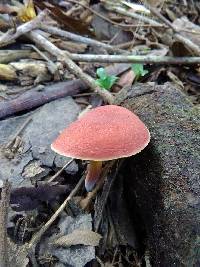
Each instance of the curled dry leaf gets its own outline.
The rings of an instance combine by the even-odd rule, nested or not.
[[[35,18],[36,16],[35,8],[32,0],[28,0],[30,1],[26,1],[24,7],[20,8],[18,12],[18,18],[23,22],[27,22]]]
[[[122,88],[126,86],[130,86],[132,85],[134,81],[136,76],[134,72],[131,70],[129,70],[127,71],[121,75],[120,79],[118,81],[113,87],[113,92],[119,92]]]
[[[99,244],[99,242],[102,237],[101,235],[90,230],[77,230],[79,229],[75,230],[71,233],[67,235],[65,235],[59,238],[53,242],[53,245],[58,246],[68,247],[74,245],[78,245],[82,244],[83,245],[94,246],[98,246]]]

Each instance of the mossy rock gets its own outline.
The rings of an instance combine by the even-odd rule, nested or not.
[[[145,226],[147,235],[148,247],[150,251],[152,265],[166,267],[177,266],[200,266],[200,193],[199,181],[200,143],[200,113],[198,108],[193,106],[184,94],[171,84],[169,83],[163,85],[145,84],[139,84],[131,88],[123,89],[118,95],[116,103],[126,107],[138,115],[145,123],[149,128],[151,135],[151,142],[145,150],[137,155],[130,158],[126,165],[126,171],[124,177],[125,189],[130,209],[134,198]]]

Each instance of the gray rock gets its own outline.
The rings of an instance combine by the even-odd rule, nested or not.
[[[128,160],[124,174],[124,181],[126,190],[126,194],[132,213],[134,205],[133,196],[139,208],[139,212],[143,219],[147,234],[149,248],[151,253],[151,258],[153,266],[160,266],[164,267],[173,266],[200,266],[199,244],[200,236],[200,188],[199,184],[200,140],[199,128],[200,122],[200,111],[190,103],[185,95],[169,83],[162,85],[148,85],[140,84],[128,89],[124,89],[118,96],[118,102],[134,112],[148,125],[151,135],[151,141],[147,148],[142,152],[132,157]]]
[[[83,267],[88,262],[95,258],[95,248],[92,246],[76,245],[68,248],[58,248],[54,251],[54,255],[58,257],[61,262],[70,266],[79,267]],[[75,229],[84,230],[92,230],[92,219],[90,214],[81,215],[83,214],[81,214],[74,218],[73,218],[69,216],[61,219],[60,223],[59,224],[60,232],[65,235],[68,234],[72,233]]]
[[[68,157],[64,157],[62,156],[57,154],[54,160],[54,163],[56,167],[61,168],[70,160],[72,159]],[[75,175],[78,171],[78,164],[73,160],[65,169],[66,172],[73,175],[74,173]]]
[[[49,172],[49,168],[53,166],[56,153],[50,149],[50,145],[54,139],[58,136],[59,132],[66,127],[73,121],[76,119],[79,112],[79,106],[75,103],[71,97],[68,97],[53,101],[35,110],[35,111],[22,116],[18,116],[14,118],[10,118],[0,122],[0,133],[1,131],[0,140],[1,145],[0,148],[0,179],[8,179],[12,182],[14,187],[22,185],[22,186],[29,185],[30,187],[30,179],[27,179],[28,175],[27,170],[31,169],[33,173],[37,173],[37,177],[45,176]],[[22,134],[22,146],[13,159],[5,158],[2,147],[8,142],[29,116],[32,116],[32,121],[27,125]],[[38,169],[33,171],[32,166],[35,159],[37,161]],[[76,170],[78,166],[74,166],[74,170]],[[23,177],[23,173],[27,174]],[[41,173],[38,172],[40,169]]]

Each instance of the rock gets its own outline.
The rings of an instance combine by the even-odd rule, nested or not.
[[[31,113],[21,116],[14,117],[0,122],[0,133],[1,131],[0,140],[1,145],[0,154],[0,179],[8,179],[12,182],[14,187],[21,185],[23,186],[30,185],[30,179],[26,178],[42,177],[46,176],[50,169],[54,164],[56,153],[51,150],[50,145],[57,136],[59,132],[69,125],[73,121],[76,119],[80,110],[78,105],[73,100],[71,97],[67,97],[53,101],[37,109]],[[21,136],[22,141],[22,145],[16,153],[13,154],[14,158],[9,159],[5,157],[2,147],[8,142],[29,116],[32,116],[32,120],[25,128]],[[74,169],[75,171],[77,168],[76,163]],[[28,170],[32,170],[30,174]],[[66,159],[64,156],[63,161]]]
[[[95,247],[86,245],[72,245],[68,247],[55,247],[53,244],[53,240],[57,240],[57,238],[65,235],[70,234],[75,230],[92,230],[92,219],[91,214],[80,214],[75,217],[67,216],[63,216],[58,223],[59,233],[49,238],[48,237],[43,241],[41,242],[40,249],[40,255],[46,255],[49,253],[56,256],[62,264],[57,266],[64,266],[83,267],[89,262],[95,258]]]
[[[151,135],[151,142],[145,150],[129,159],[124,170],[124,180],[126,196],[131,213],[136,205],[145,225],[152,264],[154,267],[185,266],[200,266],[199,244],[200,236],[200,207],[199,166],[200,158],[199,154],[200,148],[199,121],[199,110],[190,103],[185,95],[169,83],[164,84],[166,85],[142,84],[135,85],[133,88],[124,89],[119,93],[117,101],[138,115],[146,124],[149,127]]]

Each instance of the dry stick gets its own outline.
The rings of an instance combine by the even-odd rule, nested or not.
[[[72,163],[74,159],[73,158],[69,160],[56,174],[51,177],[50,178],[47,182],[50,183],[54,181],[62,172],[62,171]]]
[[[69,195],[62,204],[53,215],[41,229],[34,235],[30,241],[27,246],[28,251],[29,250],[33,247],[38,243],[42,236],[46,231],[52,224],[57,218],[65,208],[68,203],[75,195],[81,187],[84,181],[85,177],[84,175],[79,181],[76,186],[71,192]]]
[[[71,54],[71,59],[78,62],[88,62],[109,63],[132,63],[161,64],[188,64],[186,65],[193,64],[200,64],[200,57],[180,57],[160,56],[151,56],[145,55],[147,56],[131,55],[101,55],[81,54]]]
[[[99,94],[104,100],[104,101],[109,103],[110,104],[114,102],[114,98],[111,93],[104,89],[100,88],[92,77],[82,71],[81,68],[76,65],[70,58],[70,53],[65,51],[66,52],[64,52],[58,48],[39,33],[39,32],[35,30],[31,32],[26,34],[27,37],[33,41],[38,45],[47,51],[51,54],[57,57],[57,60],[64,62],[69,70],[70,71],[75,75],[84,81],[91,89]]]
[[[115,26],[123,28],[129,28],[138,27],[138,24],[124,24],[118,23],[112,20],[107,17],[106,17],[100,13],[86,5],[78,1],[74,0],[68,0],[68,2],[71,2],[79,5],[87,9],[97,16],[110,23],[114,25]],[[149,27],[149,23],[148,25],[140,25],[140,27]],[[154,27],[164,27],[162,26],[158,25],[154,25]]]
[[[15,134],[10,141],[6,144],[5,149],[8,149],[15,141],[15,140],[21,133],[24,129],[30,122],[32,119],[32,117],[29,117],[23,124],[20,128]]]
[[[83,92],[88,88],[86,84],[84,83],[79,79],[76,80],[61,82],[54,83],[50,85],[49,84],[45,86],[42,90],[38,90],[37,86],[27,91],[18,97],[17,98],[5,101],[0,101],[0,119],[3,119],[10,116],[22,111],[25,111],[30,110],[37,107],[50,102],[54,100],[68,96],[72,96],[75,94]]]
[[[180,31],[175,28],[173,24],[164,17],[157,9],[150,6],[148,6],[148,7],[153,14],[155,15],[168,26],[173,30],[175,34],[174,33],[174,38],[179,41],[181,42],[191,50],[195,55],[200,56],[200,46],[197,45],[189,39],[177,32]]]
[[[149,24],[149,26],[158,27],[165,27],[165,25],[163,25],[160,23],[149,18],[145,16],[142,16],[133,12],[126,11],[126,10],[120,7],[118,7],[115,5],[105,5],[105,8],[110,11],[113,11],[122,15],[128,16],[132,18],[136,19],[140,21],[144,21],[144,22]]]
[[[8,248],[7,231],[7,227],[8,211],[10,199],[11,184],[6,180],[4,182],[1,194],[0,209],[0,261],[1,267],[8,267]]]
[[[85,44],[94,46],[106,49],[110,51],[124,53],[126,53],[126,51],[118,48],[116,48],[113,46],[90,38],[81,36],[77,34],[72,33],[65,31],[53,26],[49,26],[41,25],[40,28],[45,31],[51,34],[53,34],[59,36],[63,38],[72,40],[78,42],[84,43]]]
[[[9,44],[14,42],[17,38],[24,34],[25,34],[30,31],[34,29],[38,28],[39,24],[44,20],[48,13],[48,11],[47,10],[43,10],[38,16],[32,20],[19,26],[16,30],[17,31],[13,33],[13,30],[10,30],[6,32],[6,33],[1,36],[0,37],[0,47],[5,46]]]

